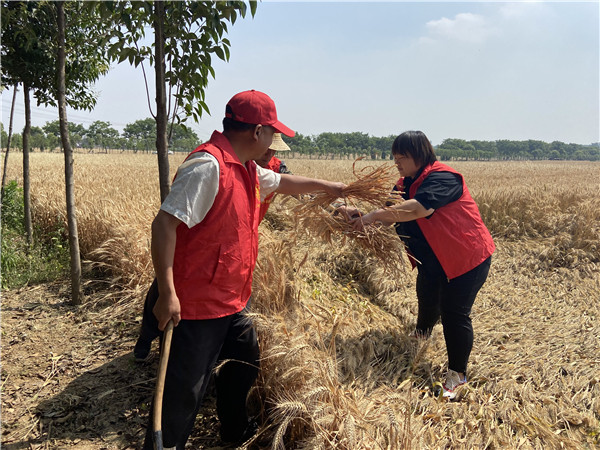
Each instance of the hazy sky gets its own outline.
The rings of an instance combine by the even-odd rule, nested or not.
[[[600,141],[599,45],[600,2],[467,2],[463,3],[447,2],[334,2],[263,2],[259,4],[255,17],[238,20],[227,35],[232,44],[229,64],[215,60],[216,79],[210,81],[206,94],[206,101],[212,113],[197,124],[188,122],[204,141],[214,129],[220,129],[225,105],[231,96],[242,90],[255,89],[266,92],[275,100],[280,120],[303,135],[331,132],[364,132],[374,136],[396,135],[408,129],[421,129],[436,145],[446,138],[493,140],[499,139],[559,141],[586,144]],[[94,120],[109,121],[119,130],[126,124],[149,116],[142,71],[123,64],[115,67],[95,85],[99,95],[98,105],[92,113],[69,110],[69,120],[88,126]],[[33,126],[57,119],[57,110],[34,107]],[[2,120],[7,127],[12,92],[2,92]],[[14,129],[21,131],[23,124],[22,95],[20,95]]]

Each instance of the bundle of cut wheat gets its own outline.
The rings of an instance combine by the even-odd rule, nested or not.
[[[353,173],[356,178],[356,180],[348,184],[343,190],[343,194],[345,201],[353,204],[362,202],[377,207],[383,206],[387,200],[389,200],[391,188],[396,181],[395,166],[391,164],[381,165],[377,167],[369,166],[363,168],[359,170],[356,169],[356,162],[364,158],[359,158],[353,162]],[[327,207],[338,199],[327,193],[319,193],[312,198],[312,203],[314,206]]]
[[[337,199],[326,193],[319,193],[309,201],[302,202],[293,209],[296,218],[300,229],[331,244],[333,235],[338,235],[352,240],[362,249],[368,252],[372,256],[379,258],[383,264],[395,269],[398,267],[398,253],[401,249],[401,242],[393,231],[387,227],[373,226],[360,231],[355,230],[342,214],[336,214],[334,204]],[[390,188],[393,184],[393,175],[391,170],[395,166],[383,165],[375,168],[371,167],[366,167],[357,172],[355,162],[353,166],[353,173],[357,180],[348,184],[343,191],[345,203],[352,202],[353,206],[357,204],[365,204],[377,207],[381,207],[391,200],[395,202],[401,197],[390,197]]]
[[[402,248],[402,244],[393,230],[388,227],[370,226],[361,231],[354,230],[351,224],[340,214],[336,215],[322,208],[315,208],[308,204],[302,204],[295,210],[299,225],[299,229],[326,242],[331,243],[334,235],[342,236],[343,240],[350,239],[360,248],[367,251],[369,255],[380,259],[384,265],[390,263],[393,267],[397,266],[398,253]]]

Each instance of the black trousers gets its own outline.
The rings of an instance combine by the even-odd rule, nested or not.
[[[473,304],[477,294],[487,279],[491,263],[491,256],[482,263],[470,271],[449,281],[444,275],[436,276],[429,275],[425,270],[419,269],[416,285],[418,301],[418,314],[416,331],[428,336],[437,322],[441,318],[448,356],[448,368],[458,372],[466,374],[467,366],[473,343],[473,329],[470,315]]]
[[[218,361],[231,360],[222,365],[215,375],[215,383],[217,395],[217,411],[221,425],[221,436],[241,436],[248,425],[246,398],[258,374],[259,360],[259,350],[256,334],[251,320],[244,311],[218,319],[200,320],[183,320],[174,328],[169,360],[166,376],[162,410],[162,430],[164,447],[175,447],[182,450],[191,432],[211,375]],[[154,332],[156,336],[160,333],[157,327],[152,330],[152,323],[156,324],[156,319],[153,314],[151,319],[147,314],[147,310],[151,311],[157,299],[149,295],[145,305],[144,317],[148,322],[142,325],[142,334]],[[143,449],[153,449],[153,435],[152,418],[150,418]]]
[[[158,321],[152,311],[158,298],[158,286],[157,279],[155,278],[149,289],[145,298],[140,334],[137,341],[144,341],[148,343],[148,346],[157,337],[162,336],[162,332],[158,328]]]

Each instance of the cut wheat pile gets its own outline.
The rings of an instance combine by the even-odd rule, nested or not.
[[[356,165],[361,159],[354,161],[352,168],[352,173],[355,179],[347,184],[343,191],[343,202],[327,193],[319,193],[303,201],[292,209],[299,229],[316,238],[332,245],[334,236],[340,236],[344,239],[349,239],[355,242],[359,249],[378,259],[383,266],[393,271],[398,268],[401,260],[398,256],[402,249],[402,245],[394,231],[390,228],[376,227],[367,227],[361,231],[356,231],[344,216],[335,211],[336,206],[342,206],[361,207],[373,209],[381,208],[391,201],[395,203],[401,201],[400,195],[393,196],[391,189],[398,176],[394,165],[388,164],[374,166],[367,166],[357,170]]]
[[[419,344],[406,337],[415,324],[414,272],[403,270],[405,257],[397,238],[379,244],[350,237],[336,218],[322,208],[330,201],[321,197],[319,209],[294,210],[297,200],[276,199],[261,226],[259,257],[255,273],[253,311],[259,335],[262,355],[260,376],[248,402],[262,426],[253,445],[260,448],[351,449],[452,448],[598,448],[600,444],[599,272],[600,200],[591,180],[600,177],[599,163],[538,162],[532,163],[452,163],[465,177],[498,246],[489,278],[473,308],[475,342],[469,369],[469,385],[459,393],[459,402],[440,401],[432,386],[445,372],[444,340],[439,325],[428,342]],[[155,158],[143,155],[76,155],[75,167],[80,233],[84,258],[112,278],[121,303],[115,301],[94,320],[107,320],[103,329],[122,343],[121,356],[130,353],[138,324],[128,323],[127,333],[112,324],[139,315],[139,298],[150,280],[149,225],[158,208]],[[32,155],[34,222],[50,228],[64,222],[63,191],[60,176],[47,176],[62,173],[62,155]],[[47,429],[36,426],[42,416],[28,415],[37,400],[30,398],[19,410],[15,399],[3,415],[3,442],[43,441]],[[285,161],[295,174],[337,179],[351,185],[356,178],[348,161]],[[122,448],[140,443],[127,435],[112,436],[110,440],[97,438],[103,432],[82,435],[76,444],[56,439],[54,448]],[[18,368],[7,367],[3,359],[3,371],[12,375],[3,381],[3,391],[17,392]],[[52,431],[69,426],[78,431],[83,416],[74,415],[54,423]],[[377,166],[360,160],[354,169],[360,181]],[[388,249],[398,246],[384,255],[397,265],[386,268],[375,248]],[[132,436],[143,436],[142,423],[131,419]],[[395,180],[379,183],[382,189],[372,196],[387,195]],[[195,448],[204,448],[204,440],[197,434],[191,437]],[[85,370],[73,365],[74,378],[85,376]],[[357,202],[368,206],[368,195],[352,197]],[[9,167],[10,179],[19,177],[18,168]],[[7,338],[2,347],[17,341]]]

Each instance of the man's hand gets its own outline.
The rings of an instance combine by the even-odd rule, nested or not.
[[[171,318],[175,327],[176,327],[181,319],[180,312],[181,312],[179,299],[175,293],[163,295],[159,294],[157,301],[153,309],[153,313],[158,321],[158,327],[162,332]]]
[[[343,190],[346,186],[347,185],[341,182],[326,182],[325,186],[324,187],[326,191],[327,192],[333,196],[338,197],[343,197]]]

